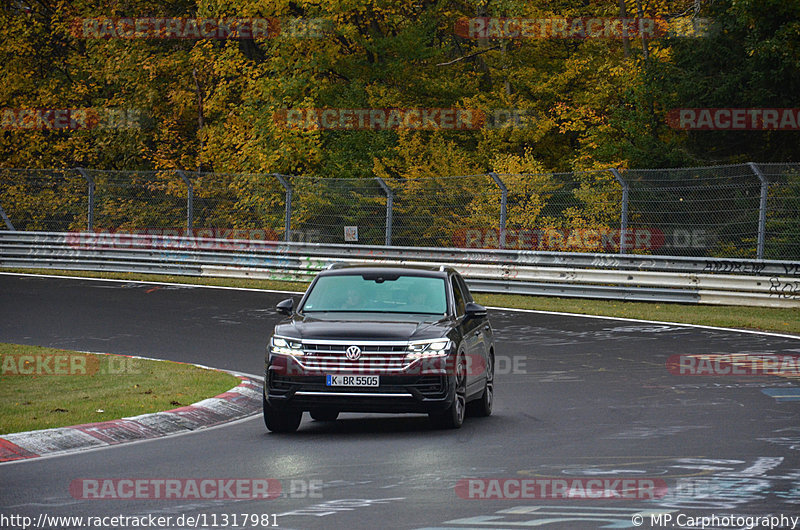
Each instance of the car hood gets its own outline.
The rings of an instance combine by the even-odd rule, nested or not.
[[[450,321],[446,319],[431,321],[429,317],[415,319],[412,315],[406,319],[400,320],[397,315],[355,313],[346,315],[338,314],[321,317],[302,315],[294,315],[289,322],[277,325],[275,329],[276,335],[307,340],[375,340],[398,341],[420,340],[446,337],[451,327]]]

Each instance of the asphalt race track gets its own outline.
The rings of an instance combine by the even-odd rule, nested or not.
[[[678,354],[800,354],[800,339],[681,326],[524,312],[491,310],[498,355],[495,412],[490,418],[468,418],[460,431],[433,431],[425,416],[344,415],[335,423],[317,422],[305,415],[299,431],[292,435],[268,434],[260,417],[186,435],[70,455],[0,465],[0,515],[63,515],[86,516],[149,515],[201,517],[199,529],[238,516],[238,527],[254,527],[246,515],[269,514],[261,523],[278,524],[280,528],[460,528],[634,528],[633,514],[643,513],[643,527],[698,527],[700,516],[800,516],[800,386],[795,379],[764,375],[674,376],[666,368],[667,357]],[[81,350],[131,354],[198,363],[261,376],[265,343],[278,316],[273,306],[288,295],[279,293],[0,275],[0,341]],[[283,491],[276,499],[84,499],[69,488],[78,479],[276,479]],[[601,478],[605,492],[623,480],[664,485],[657,495],[594,499],[575,491],[575,483],[585,484]],[[555,487],[556,479],[569,479],[571,494],[548,498],[512,498],[525,478]],[[511,490],[493,490],[491,484],[511,484]],[[195,527],[184,521],[169,528]],[[465,481],[480,478],[510,481]]]

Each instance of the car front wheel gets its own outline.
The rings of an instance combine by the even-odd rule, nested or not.
[[[480,399],[473,401],[468,404],[468,411],[472,416],[483,417],[491,416],[493,405],[493,391],[494,369],[494,356],[491,352],[487,357],[487,365],[486,367],[487,377],[484,390]]]
[[[466,365],[463,356],[459,356],[456,366],[455,383],[455,390],[453,399],[449,406],[444,412],[430,415],[430,418],[437,427],[445,429],[456,429],[461,427],[464,420],[466,409]]]
[[[267,402],[266,398],[262,396],[263,402],[263,413],[265,425],[269,431],[279,433],[288,433],[295,432],[298,428],[302,419],[302,411],[288,408],[277,408],[272,406]]]

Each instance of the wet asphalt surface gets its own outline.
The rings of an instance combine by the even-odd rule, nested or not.
[[[307,414],[297,434],[268,434],[259,414],[246,421],[186,435],[53,458],[0,465],[0,515],[172,516],[171,528],[188,527],[185,516],[200,516],[198,526],[251,528],[277,524],[282,528],[526,528],[630,528],[633,514],[644,513],[643,528],[698,528],[699,516],[800,516],[800,394],[797,379],[761,375],[681,376],[669,373],[665,363],[672,354],[800,353],[800,339],[668,325],[492,309],[490,313],[497,351],[496,403],[490,418],[468,418],[461,430],[435,431],[422,415],[344,414],[334,423],[312,421]],[[261,375],[265,342],[279,317],[273,306],[289,295],[278,293],[0,275],[0,342],[136,355],[190,362]],[[276,479],[282,486],[280,497],[268,500],[170,499],[79,499],[70,492],[70,484],[83,479],[223,478]],[[662,485],[654,499],[641,490],[630,498],[586,499],[575,492],[567,498],[469,498],[464,484],[476,479],[523,479],[568,479],[573,488],[590,480],[640,479]],[[473,493],[491,493],[491,480]]]

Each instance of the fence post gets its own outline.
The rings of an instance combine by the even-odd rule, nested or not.
[[[759,217],[759,221],[757,239],[757,259],[763,259],[765,240],[766,220],[766,216],[768,189],[769,184],[768,181],[756,164],[750,161],[748,164],[753,172],[759,179],[761,184],[760,195]]]
[[[620,228],[620,254],[627,254],[627,235],[628,213],[629,191],[629,184],[623,178],[616,168],[611,168],[609,171],[614,175],[615,179],[619,182],[622,187],[622,206]]]
[[[501,191],[500,227],[499,242],[499,248],[505,248],[507,213],[507,201],[508,191],[506,186],[497,174],[490,171],[489,175]]]
[[[187,186],[187,231],[191,230],[193,226],[193,193],[194,195],[193,185],[190,180],[182,170],[176,170],[178,174],[182,179]]]
[[[285,229],[284,241],[289,243],[290,239],[291,222],[292,200],[292,186],[284,176],[276,173],[273,174],[277,179],[285,189],[285,222],[284,231]]]
[[[93,231],[94,211],[95,182],[92,177],[88,174],[84,168],[75,168],[83,177],[87,181],[88,187],[87,226],[87,231]]]
[[[0,204],[0,215],[5,223],[6,227],[11,231],[15,231],[15,229],[9,218],[7,216],[4,210]]]
[[[385,239],[385,246],[391,246],[392,232],[392,225],[393,221],[392,217],[393,211],[393,191],[389,188],[381,177],[374,177],[385,193],[387,198],[386,205]]]

